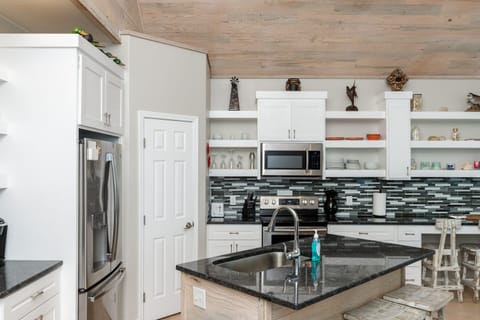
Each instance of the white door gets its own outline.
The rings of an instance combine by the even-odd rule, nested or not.
[[[193,131],[196,126],[191,122],[146,118],[144,122],[144,131],[145,143],[144,154],[143,193],[144,197],[143,204],[145,219],[144,233],[143,270],[143,282],[145,298],[144,309],[144,320],[156,319],[180,312],[180,302],[181,286],[180,273],[174,269],[177,264],[196,259],[197,252],[196,221],[196,197],[198,185],[196,165],[196,151]],[[195,226],[190,228],[186,227],[189,223]]]

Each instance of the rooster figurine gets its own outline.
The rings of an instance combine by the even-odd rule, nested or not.
[[[350,87],[346,86],[346,93],[351,102],[351,105],[346,108],[346,111],[358,111],[358,108],[355,106],[354,101],[354,100],[357,96],[355,82],[354,80],[354,84],[349,88]]]
[[[474,93],[469,93],[467,96],[467,101],[470,106],[466,111],[469,112],[479,112],[480,110],[480,95],[472,94]]]

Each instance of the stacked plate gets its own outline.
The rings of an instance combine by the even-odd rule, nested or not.
[[[361,169],[361,165],[359,160],[347,160],[346,163],[346,169],[354,170],[358,170]]]
[[[341,160],[335,160],[327,161],[326,166],[327,169],[336,170],[341,170],[345,169],[345,165],[343,159]]]

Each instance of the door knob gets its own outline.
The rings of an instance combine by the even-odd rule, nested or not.
[[[187,230],[193,227],[194,227],[194,223],[193,221],[191,222],[187,222],[184,228],[184,230]]]

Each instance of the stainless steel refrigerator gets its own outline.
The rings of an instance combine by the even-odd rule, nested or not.
[[[79,219],[79,274],[78,278],[79,284],[79,320],[118,320],[119,316],[118,289],[126,271],[122,265],[121,248],[121,208],[120,193],[121,183],[120,179],[121,167],[121,145],[112,141],[88,138],[81,138],[79,152],[80,156],[79,163],[80,198]]]

